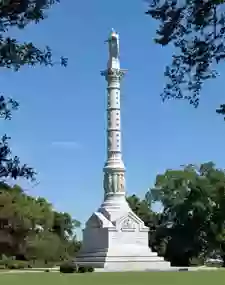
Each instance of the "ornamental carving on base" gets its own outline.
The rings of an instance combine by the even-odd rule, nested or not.
[[[136,226],[135,222],[131,219],[129,217],[125,219],[121,224],[121,230],[135,230]]]

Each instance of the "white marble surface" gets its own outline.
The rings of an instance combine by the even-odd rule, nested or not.
[[[76,260],[79,265],[89,265],[95,268],[104,268],[111,271],[119,271],[130,270],[134,271],[139,270],[156,269],[160,268],[163,269],[170,268],[170,263],[166,262],[148,247],[148,228],[144,225],[143,221],[134,214],[129,207],[124,196],[115,198],[115,194],[112,199],[106,199],[98,210],[89,219],[83,232],[83,246]]]

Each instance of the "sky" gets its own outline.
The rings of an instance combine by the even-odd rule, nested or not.
[[[216,114],[215,110],[221,103],[225,103],[223,76],[225,69],[220,69],[221,77],[206,84],[203,90],[200,105],[196,110],[185,101],[169,101],[162,103],[160,93],[163,89],[165,81],[163,74],[165,65],[171,62],[171,49],[155,45],[153,40],[157,23],[145,14],[147,4],[141,0],[125,1],[117,0],[73,1],[65,0],[48,11],[48,19],[37,25],[33,24],[22,31],[13,30],[11,34],[21,41],[33,41],[39,48],[50,45],[56,58],[62,55],[69,58],[68,68],[57,66],[51,68],[39,67],[23,68],[17,73],[5,69],[0,71],[0,84],[2,93],[19,101],[21,106],[18,111],[14,112],[12,121],[0,121],[1,131],[10,135],[13,154],[18,155],[22,162],[32,166],[38,171],[37,184],[22,182],[23,187],[30,195],[43,196],[53,203],[54,207],[60,211],[66,211],[84,224],[93,211],[97,210],[103,199],[103,167],[106,157],[106,83],[99,71],[106,69],[108,49],[104,42],[113,27],[120,35],[121,68],[129,69],[121,85],[123,156],[126,167],[126,182],[128,195],[135,194],[143,198],[149,187],[154,186],[155,176],[169,168],[178,168],[184,164],[214,161],[218,167],[225,168],[225,123],[222,117]]]

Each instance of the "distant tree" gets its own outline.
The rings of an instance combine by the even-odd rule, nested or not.
[[[51,50],[48,46],[43,49],[38,48],[31,42],[20,43],[14,38],[9,37],[8,32],[13,28],[24,29],[29,23],[38,23],[46,18],[46,11],[54,4],[59,2],[59,0],[2,0],[0,4],[0,67],[10,69],[17,72],[21,67],[26,65],[30,66],[34,66],[38,64],[46,66],[52,66],[58,62],[53,60]],[[10,138],[4,135],[0,142],[0,181],[4,181],[5,178],[11,178],[16,179],[17,177],[34,178],[35,172],[33,169],[25,164],[21,165],[18,157],[12,155],[8,142]],[[14,100],[1,95],[0,98],[0,118],[7,119],[11,119],[12,115],[12,111],[18,108],[19,104]],[[59,62],[61,65],[66,66],[68,60],[62,57]]]
[[[173,55],[171,65],[167,66],[165,70],[165,75],[167,79],[167,83],[161,96],[163,100],[172,98],[179,99],[186,99],[195,107],[199,106],[200,92],[204,82],[209,79],[217,77],[217,73],[214,68],[217,64],[225,62],[225,17],[224,10],[225,8],[224,1],[218,0],[187,1],[169,0],[149,0],[149,8],[146,14],[159,21],[160,23],[157,33],[156,43],[162,46],[173,45],[176,51]],[[225,114],[225,103],[217,111],[218,113]]]

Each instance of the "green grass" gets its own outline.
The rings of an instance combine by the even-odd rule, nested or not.
[[[46,273],[16,273],[0,274],[0,283],[10,285],[57,285],[75,285],[73,284],[82,285],[140,285],[150,284],[155,285],[214,285],[225,284],[225,270],[219,270],[217,271],[209,271],[205,272],[201,271],[195,272],[157,272],[113,273],[97,273],[75,274]]]

